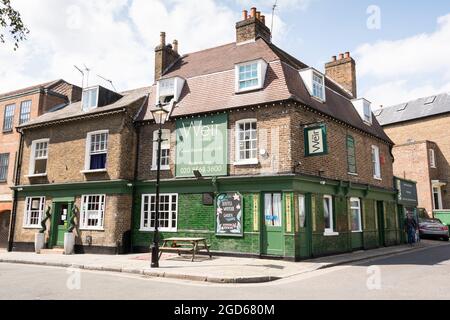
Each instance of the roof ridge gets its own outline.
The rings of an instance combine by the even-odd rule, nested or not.
[[[228,46],[235,44],[236,44],[236,42],[233,42],[229,43],[213,47],[204,49],[197,51],[191,52],[181,55],[181,58],[185,57],[189,55],[201,53],[209,51],[216,50],[216,49]]]

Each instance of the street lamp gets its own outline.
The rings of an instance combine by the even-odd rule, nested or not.
[[[162,129],[162,127],[166,121],[169,113],[159,102],[155,109],[151,111],[156,124],[159,125],[157,145],[157,175],[156,188],[155,211],[155,228],[153,238],[153,242],[151,248],[151,268],[159,268],[159,222],[160,188],[160,182],[161,160]]]

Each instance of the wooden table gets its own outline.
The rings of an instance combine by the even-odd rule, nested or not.
[[[196,254],[203,250],[207,252],[212,260],[212,256],[209,249],[210,245],[207,244],[207,240],[204,238],[177,238],[168,238],[163,240],[163,244],[158,251],[160,251],[159,258],[161,257],[162,253],[176,252],[179,256],[182,253],[187,253],[192,254],[192,263],[195,259]]]

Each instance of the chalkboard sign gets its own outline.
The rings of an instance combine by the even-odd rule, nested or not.
[[[243,236],[243,202],[242,195],[238,193],[227,193],[218,195],[216,202],[216,213],[217,217],[216,228],[216,235],[223,236]]]

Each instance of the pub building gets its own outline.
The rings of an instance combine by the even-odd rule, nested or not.
[[[53,218],[46,220],[46,246],[53,248],[60,246],[68,227],[75,224],[76,252],[119,253],[150,251],[155,225],[158,129],[151,112],[161,105],[170,113],[163,126],[160,154],[161,184],[159,226],[161,240],[174,237],[206,238],[214,255],[226,255],[281,258],[295,260],[399,244],[401,240],[397,194],[393,184],[393,144],[372,114],[370,101],[357,97],[356,64],[348,52],[333,57],[323,72],[302,62],[273,44],[270,30],[265,24],[265,17],[253,7],[236,25],[236,41],[194,53],[180,55],[178,41],[167,45],[165,33],[161,33],[160,43],[155,50],[155,82],[152,87],[117,93],[98,87],[84,89],[82,101],[41,117],[20,128],[24,143],[19,185],[14,187],[18,195],[12,239],[14,250],[32,250],[34,234],[38,232],[48,209]]]

